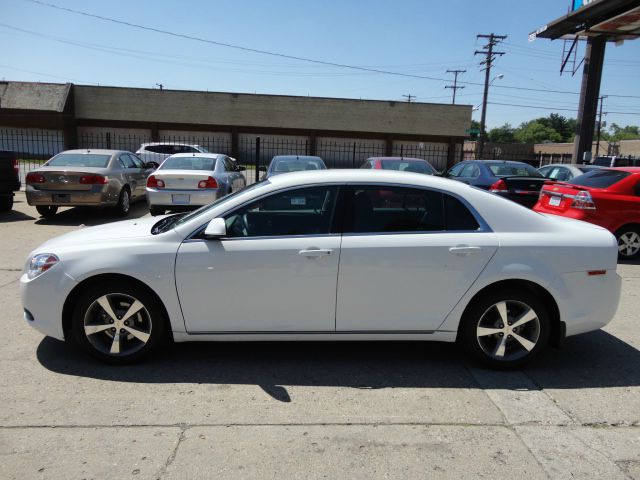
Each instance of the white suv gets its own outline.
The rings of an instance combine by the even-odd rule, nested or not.
[[[156,162],[160,164],[168,157],[171,155],[181,153],[209,153],[205,147],[199,145],[167,142],[155,142],[142,144],[136,153],[144,162]]]

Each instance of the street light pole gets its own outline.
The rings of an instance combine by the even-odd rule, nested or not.
[[[600,96],[600,100],[599,117],[597,132],[597,139],[595,156],[597,157],[599,155],[599,151],[601,135],[602,120],[603,110],[603,99],[608,97],[604,95]]]

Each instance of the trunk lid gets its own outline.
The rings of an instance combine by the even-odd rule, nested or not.
[[[198,183],[203,180],[206,180],[214,175],[212,171],[200,170],[156,170],[153,175],[156,179],[164,181],[165,185],[164,189],[179,190],[198,190]]]
[[[80,179],[84,176],[92,176],[99,175],[107,177],[105,169],[100,168],[74,167],[43,167],[29,173],[43,175],[45,179],[45,183],[37,183],[31,184],[34,188],[45,191],[49,190],[62,191],[60,190],[79,191],[90,191],[93,185],[89,183],[80,183]]]
[[[542,188],[539,201],[540,205],[552,211],[563,212],[571,208],[572,205],[577,194],[581,191],[591,192],[592,188],[588,187],[578,186],[562,182],[558,182],[554,183],[548,183]]]
[[[502,180],[506,186],[506,188],[510,193],[519,194],[536,194],[540,191],[546,180],[544,177],[534,177],[512,176],[507,177],[501,177],[500,180]]]

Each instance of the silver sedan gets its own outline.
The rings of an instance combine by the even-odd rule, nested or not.
[[[161,215],[167,210],[187,210],[206,205],[234,191],[238,191],[246,186],[246,180],[242,172],[246,167],[237,166],[231,158],[223,154],[207,153],[187,153],[173,155],[167,158],[153,174],[148,177],[146,187],[147,202],[152,215]]]
[[[35,206],[38,212],[45,217],[54,216],[60,206],[105,206],[114,207],[118,215],[127,216],[131,201],[144,198],[146,178],[158,164],[154,162],[145,163],[133,153],[119,150],[85,149],[64,151],[54,156],[41,167],[29,172],[26,178],[26,196],[28,204]]]

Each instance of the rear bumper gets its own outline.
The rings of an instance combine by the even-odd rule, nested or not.
[[[146,191],[147,204],[150,206],[160,206],[168,208],[208,205],[224,195],[221,189],[185,190],[157,189],[147,188]],[[188,195],[188,201],[185,200],[185,195]],[[181,195],[181,197],[174,196]]]
[[[117,189],[99,185],[92,186],[91,190],[82,191],[64,190],[38,190],[28,184],[25,191],[28,204],[33,206],[44,205],[67,206],[115,206],[119,198],[119,193]]]

